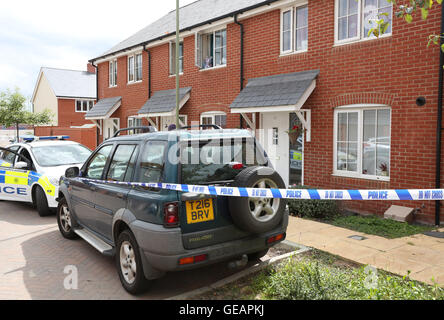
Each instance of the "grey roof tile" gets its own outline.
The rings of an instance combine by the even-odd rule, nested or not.
[[[309,87],[312,81],[316,79],[319,73],[319,70],[306,71],[293,73],[276,75],[258,78],[250,79],[247,85],[230,106],[232,108],[254,107],[273,106],[285,106],[297,104],[302,96]]]
[[[176,107],[176,89],[160,91],[154,93],[154,94],[144,105],[138,112],[138,114],[142,114],[159,113],[169,112],[173,111]],[[188,87],[184,88],[181,88],[179,94],[179,99],[182,100],[187,94],[191,92],[192,87]]]
[[[219,18],[231,13],[253,6],[261,4],[266,4],[270,1],[262,0],[200,0],[180,8],[180,30],[186,29],[207,21]],[[116,45],[102,54],[103,56],[117,52],[128,48],[133,47],[152,40],[175,33],[176,29],[176,12],[174,10]]]
[[[86,114],[85,118],[92,118],[103,117],[107,116],[110,111],[119,103],[121,102],[122,97],[118,96],[120,97],[115,97],[102,99],[98,101],[90,111]]]
[[[96,99],[96,74],[83,71],[61,69],[42,67],[41,71],[49,82],[54,93],[57,97],[78,98],[87,98]]]

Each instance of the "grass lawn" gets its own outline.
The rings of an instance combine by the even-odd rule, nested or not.
[[[407,277],[400,277],[378,270],[373,274],[367,268],[350,263],[331,255],[317,250],[314,250],[305,254],[296,256],[280,264],[211,292],[195,297],[195,299],[209,300],[213,299],[246,300],[351,300],[444,300],[444,289],[437,286],[431,286],[411,280]]]
[[[375,216],[341,216],[333,218],[327,222],[337,226],[368,234],[376,235],[392,239],[394,238],[398,238],[412,235],[426,232],[431,230],[435,227],[430,226],[416,225],[412,225],[392,220],[385,219]]]

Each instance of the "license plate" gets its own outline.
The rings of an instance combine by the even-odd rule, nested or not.
[[[203,200],[189,201],[186,202],[187,223],[192,224],[210,221],[214,220],[214,216],[213,203],[212,199],[201,199]]]

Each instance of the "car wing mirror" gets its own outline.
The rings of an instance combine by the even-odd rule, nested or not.
[[[28,163],[27,163],[23,161],[19,161],[15,163],[14,168],[17,169],[24,169],[28,167]]]
[[[68,178],[72,178],[79,177],[80,173],[80,169],[77,167],[70,167],[72,168],[68,168],[65,172],[65,177]]]

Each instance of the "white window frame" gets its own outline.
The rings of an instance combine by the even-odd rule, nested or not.
[[[299,50],[296,49],[297,45],[297,38],[296,40],[297,32],[296,18],[297,16],[297,9],[306,6],[308,9],[308,3],[306,2],[300,4],[289,7],[284,7],[286,8],[281,9],[280,20],[280,54],[283,55],[306,52],[308,51],[308,43],[307,45],[307,49]],[[291,29],[290,27],[291,37],[290,35],[291,42],[290,49],[283,51],[284,43],[284,35],[283,37],[284,29],[283,31],[284,25],[284,14],[290,11],[291,13]],[[308,26],[307,24],[307,28],[309,28]]]
[[[88,99],[76,99],[75,102],[75,112],[78,113],[86,113],[90,111],[94,106],[94,100]],[[78,110],[77,106],[78,102],[81,102],[82,106],[81,110]],[[86,111],[84,108],[86,102]]]
[[[228,32],[227,27],[228,26],[224,25],[213,30],[204,32],[197,32],[195,35],[195,63],[201,72],[202,71],[209,70],[226,67],[228,62]],[[202,36],[207,35],[213,34],[213,50],[212,54],[213,58],[213,66],[208,68],[203,67],[204,62],[202,49],[203,45]],[[225,31],[226,43],[225,47],[226,55],[226,60],[225,64],[215,65],[216,59],[215,61],[216,55],[216,38],[215,33]],[[223,46],[219,48],[225,48]]]
[[[142,82],[143,78],[143,58],[142,53],[134,53],[136,54],[129,55],[127,58],[127,80],[128,84],[137,83]],[[140,68],[141,70],[142,78],[140,79],[137,78],[137,70],[138,72],[137,63],[137,57],[142,56]],[[130,74],[132,71],[133,77],[132,81],[130,78]],[[133,63],[131,67],[130,63],[130,59],[132,59]]]
[[[117,85],[117,59],[109,61],[109,86],[110,88],[118,86]]]
[[[392,111],[391,107],[387,105],[371,104],[356,104],[358,105],[339,106],[334,111],[333,156],[333,175],[336,176],[382,181],[390,181],[391,171],[392,173],[391,150],[389,157],[390,170],[389,171],[389,176],[382,176],[363,174],[362,171],[362,164],[363,160],[362,156],[363,140],[363,119],[364,111],[373,110],[390,110],[390,136],[391,138],[392,124]],[[337,151],[338,127],[338,113],[350,113],[354,112],[358,113],[358,121],[357,162],[357,171],[353,172],[337,169],[337,157],[338,149]],[[393,144],[390,141],[390,150]]]
[[[377,39],[374,35],[367,37],[364,33],[364,14],[365,14],[364,10],[364,6],[365,0],[355,0],[358,1],[358,28],[356,37],[339,40],[339,16],[338,18],[339,12],[339,0],[335,0],[335,15],[334,20],[335,18],[334,30],[335,34],[334,37],[335,41],[335,45],[347,44],[353,42],[365,41]],[[379,38],[388,37],[392,36],[393,28],[393,4],[390,17],[391,23],[391,32],[380,35]]]
[[[175,56],[176,52],[175,47],[173,50],[173,46],[175,46],[176,42],[174,41],[170,41],[169,44],[169,75],[171,76],[175,76],[177,72],[173,72],[173,67],[175,70],[176,65],[174,64],[176,63]],[[182,56],[178,56],[182,61],[182,70],[180,70],[179,75],[183,75],[184,71],[184,43],[183,39],[180,39],[179,44],[179,46],[182,45]],[[174,56],[174,62],[173,59],[173,54]],[[179,52],[180,54],[180,49]]]
[[[203,118],[211,118],[212,123],[210,124],[215,124],[215,117],[218,116],[226,116],[227,118],[227,114],[225,112],[219,111],[209,111],[211,112],[206,112],[202,113],[200,117],[200,122],[202,126],[203,122]]]
[[[142,126],[143,121],[142,118],[140,118],[136,116],[129,116],[127,120],[128,128]],[[127,133],[130,135],[138,134],[141,133],[141,130],[131,130]],[[135,121],[139,122],[140,120],[140,125],[136,124],[135,125]]]

